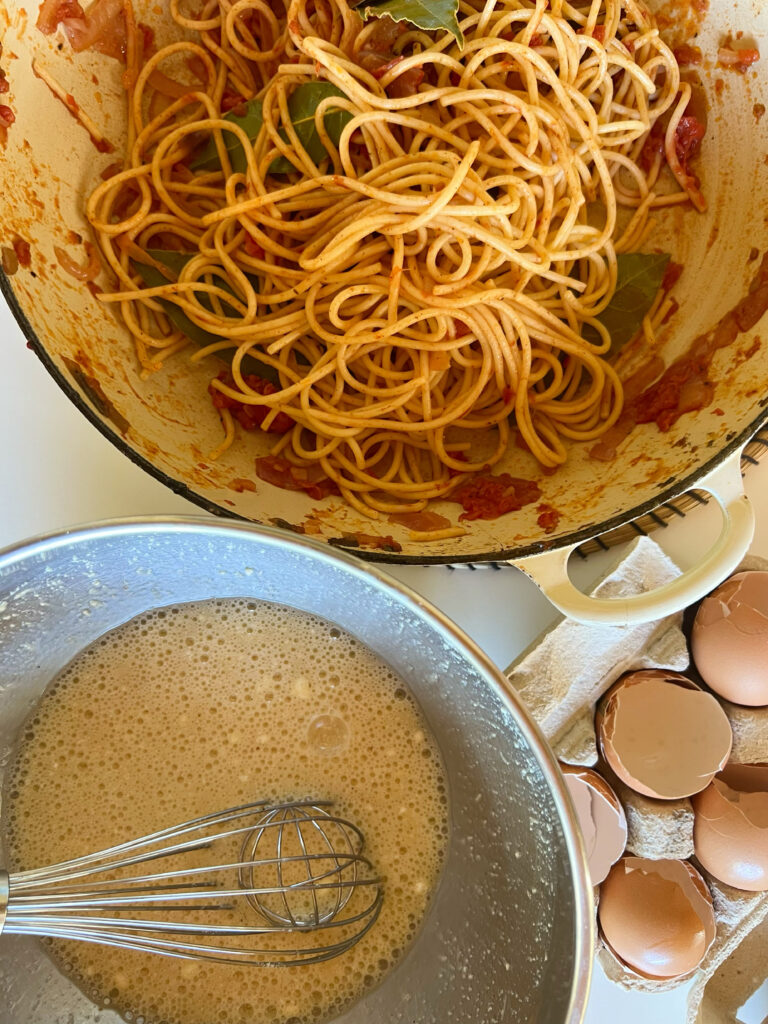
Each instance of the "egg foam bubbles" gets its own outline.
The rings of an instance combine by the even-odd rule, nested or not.
[[[382,912],[372,929],[346,953],[323,963],[293,967],[251,967],[182,960],[73,942],[53,942],[48,947],[56,961],[93,1001],[143,1024],[311,1024],[334,1018],[382,980],[413,940],[435,889],[447,849],[448,801],[442,758],[420,710],[401,678],[358,640],[321,618],[281,606],[243,599],[221,599],[149,611],[105,635],[79,654],[51,683],[23,730],[7,790],[6,810],[12,870],[22,870],[76,857],[215,811],[257,800],[331,799],[334,812],[354,822],[366,836],[365,853],[384,880]]]

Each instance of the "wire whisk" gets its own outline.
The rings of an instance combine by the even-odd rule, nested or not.
[[[264,801],[213,813],[104,850],[47,867],[13,873],[0,870],[0,933],[82,941],[181,958],[263,966],[283,966],[316,963],[335,957],[353,947],[371,928],[381,912],[383,889],[370,861],[362,853],[365,837],[354,824],[332,813],[330,802],[302,801],[274,804]],[[165,870],[146,873],[145,864],[166,859]]]

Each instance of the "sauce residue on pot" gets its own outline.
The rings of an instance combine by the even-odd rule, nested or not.
[[[663,32],[665,41],[674,46],[689,42],[694,39],[700,31],[703,20],[709,9],[709,0],[667,0],[655,9],[655,16],[659,29]]]
[[[280,606],[244,600],[219,600],[150,611],[102,637],[78,656],[52,683],[25,727],[8,789],[10,846],[14,867],[31,867],[70,858],[210,812],[258,799],[332,799],[335,811],[357,824],[366,836],[366,854],[384,880],[382,913],[373,928],[351,950],[328,962],[294,968],[245,968],[160,957],[70,942],[51,946],[55,958],[95,1002],[156,1024],[277,1024],[323,1021],[338,1014],[385,976],[405,951],[423,918],[443,863],[447,837],[447,794],[441,757],[416,702],[389,666],[344,631],[317,617]]]
[[[0,103],[0,144],[5,144],[7,140],[7,132],[11,125],[15,123],[16,118],[14,112],[10,106],[5,103]],[[5,71],[0,67],[0,96],[8,93],[10,86]],[[2,55],[2,44],[0,44],[0,58]]]
[[[739,335],[752,329],[768,310],[768,251],[763,257],[746,296],[722,317],[715,326],[694,339],[686,352],[666,369],[660,355],[653,356],[623,383],[625,398],[624,409],[618,421],[589,452],[592,457],[602,461],[611,461],[616,455],[617,447],[631,432],[637,424],[654,422],[662,432],[669,431],[683,414],[705,408],[712,402],[716,385],[709,377],[710,365],[717,351],[732,344]],[[758,338],[744,357],[752,356],[761,346]]]

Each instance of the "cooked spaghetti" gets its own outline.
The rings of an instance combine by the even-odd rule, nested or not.
[[[544,468],[564,463],[569,442],[596,440],[614,424],[622,411],[622,385],[610,361],[611,336],[599,319],[616,290],[617,254],[638,249],[652,228],[654,208],[687,201],[704,206],[678,134],[691,92],[646,8],[635,0],[512,0],[460,0],[458,18],[464,45],[447,31],[429,32],[386,17],[365,20],[343,0],[208,0],[194,16],[171,0],[180,40],[152,53],[126,6],[129,131],[125,162],[89,196],[87,215],[119,288],[99,299],[117,304],[147,373],[190,344],[177,315],[209,335],[190,357],[197,361],[214,354],[231,362],[227,374],[215,374],[210,386],[226,432],[220,452],[236,439],[235,408],[242,423],[271,432],[273,459],[257,460],[266,479],[294,487],[321,483],[367,515],[419,510],[499,462],[516,431]],[[300,125],[291,100],[317,82],[330,83]],[[260,100],[261,128],[250,133],[243,119],[254,99]],[[185,254],[172,269],[154,250]],[[163,275],[148,286],[145,267]],[[672,187],[659,184],[666,163]],[[255,356],[263,371],[247,369]]]

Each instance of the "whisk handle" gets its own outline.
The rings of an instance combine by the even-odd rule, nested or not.
[[[9,903],[10,883],[8,873],[0,868],[0,934],[2,934],[7,916],[7,910]]]

